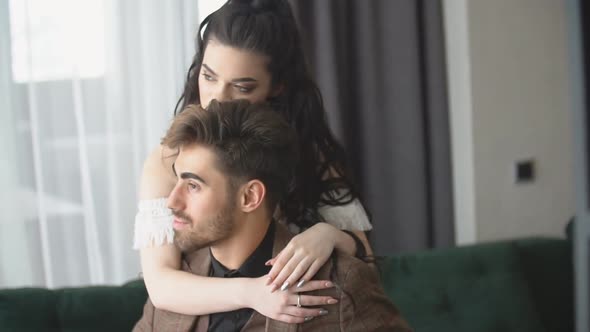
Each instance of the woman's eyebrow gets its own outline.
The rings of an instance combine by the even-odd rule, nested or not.
[[[246,83],[257,82],[257,80],[253,78],[247,77],[243,77],[245,78],[241,78],[233,79],[232,82],[235,83]]]
[[[257,82],[259,81],[255,79],[250,77],[244,77],[242,78],[237,78],[230,81],[233,83],[248,83]],[[218,76],[219,75],[206,64],[204,63],[201,65],[214,76]]]
[[[210,68],[207,64],[203,63],[202,66],[206,68],[204,69],[206,69],[212,74],[215,76],[217,76],[217,73]]]

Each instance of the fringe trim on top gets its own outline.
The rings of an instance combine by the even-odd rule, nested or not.
[[[368,231],[373,228],[368,218],[366,211],[358,199],[355,199],[348,204],[339,206],[325,205],[318,208],[318,211],[326,221],[328,223],[342,230],[361,231]]]
[[[172,244],[174,239],[173,218],[171,210],[166,207],[167,198],[157,198],[159,199],[141,200],[138,205],[138,212],[135,217],[134,238],[133,249],[140,249],[155,246],[160,246],[166,244]]]

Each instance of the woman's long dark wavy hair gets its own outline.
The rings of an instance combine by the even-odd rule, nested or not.
[[[296,130],[300,141],[300,161],[296,168],[295,178],[285,197],[278,203],[282,216],[289,222],[305,228],[324,220],[318,212],[318,207],[322,205],[343,205],[349,203],[359,195],[349,177],[344,149],[335,139],[328,126],[321,95],[308,70],[297,26],[291,9],[286,0],[230,0],[219,9],[204,19],[200,25],[196,41],[197,50],[187,75],[184,91],[175,107],[175,114],[185,108],[188,104],[199,103],[199,93],[198,80],[204,53],[210,39],[214,39],[224,45],[246,50],[270,57],[270,61],[268,65],[273,89],[280,86],[280,93],[268,100],[274,109],[280,112]]]

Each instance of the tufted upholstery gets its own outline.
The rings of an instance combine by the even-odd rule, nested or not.
[[[380,264],[384,288],[417,332],[435,332],[540,331],[573,331],[573,285],[570,241],[555,239],[523,239],[386,257]],[[147,294],[142,281],[136,280],[119,287],[94,287],[62,289],[53,291],[33,288],[0,290],[0,331],[129,331],[141,314]]]
[[[144,303],[148,295],[142,281],[134,281],[121,286],[100,286],[51,290],[36,288],[8,289],[0,291],[0,331],[53,331],[57,332],[92,331],[130,331],[136,321],[141,315]]]
[[[573,282],[570,243],[565,240],[543,239],[524,239],[524,240],[500,242],[405,255],[388,258],[381,264],[383,283],[387,293],[401,309],[403,315],[417,331],[476,331],[480,332],[507,331],[573,331]]]

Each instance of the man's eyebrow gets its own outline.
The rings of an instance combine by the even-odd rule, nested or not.
[[[187,179],[189,178],[194,179],[206,185],[207,185],[206,181],[205,181],[199,176],[193,173],[188,172],[184,172],[180,174],[180,178],[183,179]]]
[[[250,77],[244,77],[242,78],[237,78],[232,80],[231,82],[234,83],[246,83],[259,82],[255,79]],[[203,63],[202,66],[213,75],[216,76],[218,76],[218,74],[210,68],[207,64]]]

